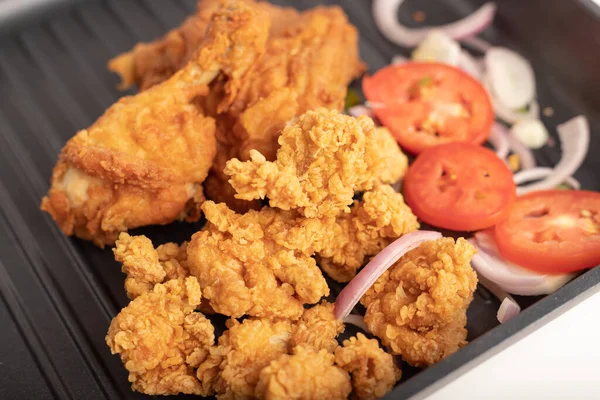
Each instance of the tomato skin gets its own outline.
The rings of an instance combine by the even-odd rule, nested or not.
[[[410,62],[403,64],[390,65],[380,70],[372,76],[363,78],[363,91],[366,97],[373,105],[373,110],[378,118],[393,134],[403,149],[416,154],[436,145],[451,142],[463,142],[482,144],[488,139],[495,116],[490,98],[486,90],[478,81],[459,69],[441,63],[430,63]],[[418,90],[423,85],[423,95],[414,96],[415,86]],[[465,115],[456,115],[456,108],[464,111]]]
[[[448,143],[431,148],[420,154],[408,170],[404,183],[404,194],[407,202],[413,211],[422,221],[437,227],[458,231],[473,231],[488,228],[505,218],[516,197],[516,189],[511,172],[502,160],[491,150],[470,143]]]
[[[496,225],[494,232],[497,245],[501,255],[507,260],[528,269],[549,274],[567,273],[593,267],[600,264],[600,193],[588,191],[549,190],[529,193],[517,199],[506,219]]]

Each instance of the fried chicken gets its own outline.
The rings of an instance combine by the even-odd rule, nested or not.
[[[341,8],[335,7],[317,7],[304,12],[279,35],[271,36],[267,43],[265,55],[260,59],[252,73],[252,79],[246,80],[227,115],[236,117],[235,136],[242,140],[239,153],[232,156],[248,159],[250,149],[255,149],[262,153],[268,160],[274,160],[276,155],[278,133],[292,118],[319,107],[342,111],[348,84],[365,69],[359,59],[357,45],[358,37],[356,29],[352,26]]]
[[[368,255],[373,255],[388,243],[383,239],[397,236],[417,228],[416,219],[391,187],[377,187],[373,193],[366,195],[366,206],[355,207],[359,212],[348,219],[356,224],[355,233],[346,232],[350,227],[342,215],[338,224],[335,218],[349,209],[355,190],[376,185],[378,168],[383,159],[372,155],[379,142],[371,119],[365,118],[356,119],[323,109],[308,112],[286,127],[280,138],[281,146],[276,163],[262,161],[242,162],[236,159],[230,161],[226,170],[234,186],[246,200],[268,196],[272,207],[239,215],[225,205],[205,202],[202,208],[209,222],[204,229],[194,235],[188,249],[188,262],[191,273],[200,280],[206,298],[216,312],[236,318],[246,314],[259,317],[282,317],[297,320],[302,313],[304,304],[314,304],[329,293],[329,289],[312,255],[319,251],[342,271],[347,260],[340,256],[345,246],[352,247],[354,242],[365,248],[355,249],[350,267],[352,275]],[[389,152],[391,158],[401,153],[396,146],[396,153]],[[336,244],[338,232],[344,241]]]
[[[214,329],[211,323],[200,313],[193,311],[200,302],[201,293],[198,281],[193,277],[171,280],[164,284],[156,284],[152,290],[137,297],[113,319],[105,340],[113,354],[120,354],[125,367],[129,372],[129,380],[132,384],[132,389],[150,395],[164,395],[182,393],[206,396],[212,392],[211,386],[203,384],[196,376],[195,369],[209,356],[209,348],[214,344]]]
[[[349,212],[355,191],[371,189],[378,182],[388,183],[376,174],[381,173],[381,159],[375,159],[373,148],[379,143],[376,139],[380,137],[376,132],[373,122],[369,117],[354,118],[321,108],[316,110],[307,112],[285,127],[279,139],[280,147],[275,162],[270,162],[256,150],[250,151],[251,160],[246,162],[235,159],[228,161],[224,172],[231,177],[230,182],[238,194],[236,198],[247,200],[268,198],[270,206],[285,210],[296,209],[305,217],[332,217],[344,212]]]
[[[339,334],[343,333],[345,327],[342,321],[335,319],[334,312],[334,304],[325,301],[307,310],[306,310],[297,324],[294,332],[291,338],[291,345],[294,347],[300,345],[310,346],[317,350],[324,349],[330,352],[334,351],[338,345],[336,338]]]
[[[189,17],[178,27],[166,33],[162,38],[150,43],[139,43],[133,49],[110,60],[108,66],[110,70],[120,75],[122,82],[119,88],[126,89],[135,84],[140,90],[145,90],[169,78],[189,61],[197,48],[201,45],[204,38],[213,13],[217,10],[222,0],[199,0],[197,13]],[[247,4],[259,8],[268,14],[271,24],[269,36],[279,36],[283,30],[287,29],[291,23],[295,22],[299,16],[298,11],[290,7],[279,7],[266,2],[257,2],[250,0],[244,0]]]
[[[162,245],[155,249],[151,241],[146,236],[131,236],[123,231],[114,245],[113,251],[116,261],[122,263],[122,272],[126,274],[125,289],[128,296],[132,300],[140,295],[150,291],[156,284],[178,278],[186,278],[189,274],[187,267],[187,242],[180,246],[174,243],[169,243]]]
[[[408,158],[400,149],[395,139],[387,129],[383,127],[376,127],[373,133],[373,139],[367,143],[366,152],[366,158],[368,165],[368,170],[373,172],[371,174],[375,182],[367,181],[365,186],[358,189],[362,191],[369,189],[373,184],[382,183],[394,184],[404,177],[408,168]]]
[[[434,241],[427,242],[406,254],[381,276],[360,301],[366,308],[365,321],[371,332],[380,338],[385,346],[391,348],[393,354],[400,355],[408,363],[415,366],[426,366],[437,362],[456,351],[466,343],[466,311],[472,299],[477,283],[477,277],[469,263],[477,250],[464,239],[442,238]]]
[[[264,208],[260,211],[252,210],[242,215],[235,213],[224,204],[216,204],[208,200],[202,207],[207,219],[207,225],[192,237],[187,250],[189,271],[199,279],[205,297],[216,312],[237,318],[246,315],[265,317],[282,317],[298,320],[304,311],[303,304],[314,304],[329,293],[329,288],[312,255],[323,233],[321,220],[301,217],[296,212]]]
[[[419,224],[416,217],[404,202],[403,196],[388,185],[380,185],[371,191],[365,192],[361,201],[355,201],[350,213],[338,215],[335,222],[327,227],[328,238],[324,247],[319,253],[318,263],[325,272],[333,279],[339,282],[348,282],[355,276],[357,271],[364,263],[367,257],[375,255],[397,238],[407,233],[418,230]]]
[[[392,356],[379,347],[379,343],[374,339],[368,339],[362,333],[358,333],[357,336],[344,341],[343,346],[335,349],[335,361],[338,366],[351,374],[353,391],[353,398],[359,400],[375,400],[390,392],[402,375],[400,370],[395,364]]]
[[[42,200],[42,209],[50,213],[65,234],[92,240],[99,246],[113,243],[120,232],[135,227],[153,224],[164,224],[180,219],[195,220],[199,218],[199,204],[204,199],[200,185],[205,180],[216,152],[215,121],[191,103],[193,99],[209,94],[209,84],[218,77],[224,81],[221,106],[227,106],[236,95],[247,72],[264,51],[270,20],[260,12],[241,3],[231,2],[213,14],[210,25],[201,45],[187,64],[167,80],[135,96],[125,97],[109,108],[90,128],[82,130],[65,145],[54,170],[49,195]]]
[[[293,355],[283,354],[270,363],[268,367],[262,369],[255,392],[255,398],[271,400],[298,399],[296,400],[347,399],[352,389],[348,373],[334,365],[334,355],[324,349],[318,351],[311,347],[302,345],[294,348]]]
[[[210,349],[210,354],[204,362],[198,368],[197,375],[199,380],[214,388],[220,400],[252,398],[258,381],[260,371],[278,357],[289,352],[290,348],[289,344],[293,326],[289,320],[276,321],[267,319],[246,319],[241,323],[231,318],[227,323],[228,330],[223,333],[218,341],[218,345]]]
[[[261,203],[237,200],[228,182],[229,177],[222,172],[226,163],[230,158],[249,159],[249,150],[256,149],[269,160],[274,160],[278,145],[277,138],[287,122],[307,111],[319,107],[342,110],[348,83],[364,71],[364,66],[359,60],[357,44],[359,36],[340,7],[318,7],[301,13],[289,8],[282,8],[265,3],[246,0],[248,4],[267,13],[272,23],[264,55],[259,58],[245,79],[239,83],[238,93],[229,106],[214,107],[203,102],[200,107],[217,121],[216,133],[218,150],[205,190],[208,197],[216,202],[225,202],[235,211],[244,212],[250,208],[259,209]],[[131,51],[111,61],[110,68],[121,75],[125,87],[135,83],[143,90],[165,79],[181,67],[199,41],[205,29],[210,12],[214,9],[215,0],[204,0],[199,3],[199,12],[163,38],[153,43],[139,45]],[[213,103],[218,103],[221,96],[221,84],[212,84],[209,97],[213,97]]]

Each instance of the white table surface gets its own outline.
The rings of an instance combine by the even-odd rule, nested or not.
[[[600,292],[598,292],[542,327],[496,354],[473,369],[458,377],[426,398],[427,400],[470,399],[569,399],[600,399]]]

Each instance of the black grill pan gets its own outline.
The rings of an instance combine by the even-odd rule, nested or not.
[[[89,243],[64,237],[49,216],[39,211],[39,201],[47,190],[51,171],[61,147],[77,130],[88,126],[122,94],[116,91],[117,77],[106,71],[106,60],[140,42],[158,37],[195,10],[195,0],[0,0],[0,322],[0,399],[135,399],[148,398],[130,391],[127,374],[117,356],[111,356],[104,339],[110,320],[127,302],[123,289],[123,277],[109,250],[100,250]],[[589,117],[593,135],[589,156],[577,176],[585,189],[600,190],[600,159],[594,156],[600,149],[600,57],[600,10],[589,0],[500,0],[495,26],[483,35],[494,43],[509,46],[532,60],[536,71],[540,104],[555,108],[554,116],[543,119],[549,127],[582,113]],[[394,399],[421,397],[597,291],[600,280],[599,268],[585,273],[554,294],[543,298],[518,298],[525,311],[502,327],[496,322],[497,300],[481,287],[468,313],[470,344],[451,357],[424,371],[405,368],[403,380],[387,398]],[[372,22],[369,0],[289,1],[274,1],[304,9],[321,4],[340,4],[361,32],[360,53],[372,72],[387,64],[393,55],[408,53],[383,39]],[[424,10],[428,23],[440,24],[470,13],[484,2],[479,0],[408,0],[398,18],[410,26],[413,11]],[[200,225],[176,223],[169,226],[140,229],[133,232],[147,234],[155,243],[186,240]],[[554,165],[560,157],[558,150],[545,148],[535,155],[541,165]]]

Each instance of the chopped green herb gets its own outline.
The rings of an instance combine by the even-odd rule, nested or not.
[[[351,107],[352,107],[361,103],[361,97],[357,91],[353,89],[349,88],[347,91],[347,94],[345,100],[345,108],[346,110]]]
[[[516,112],[521,113],[527,113],[529,109],[528,106],[529,105],[526,105],[516,110]]]
[[[431,76],[427,76],[422,78],[419,80],[419,86],[422,87],[426,87],[431,86],[431,85],[433,82],[433,80]]]
[[[557,186],[556,185],[556,189],[561,190],[570,190],[572,189],[568,184],[562,183],[564,184],[561,184]]]

